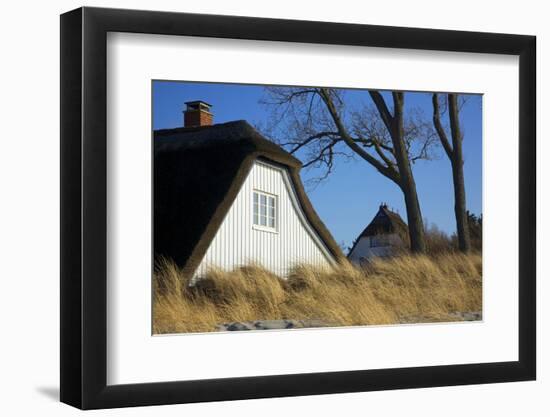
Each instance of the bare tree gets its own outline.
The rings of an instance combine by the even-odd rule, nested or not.
[[[445,110],[449,115],[449,119],[451,138],[451,142],[449,141],[446,130],[441,121],[440,99],[437,93],[432,94],[433,114],[433,122],[443,148],[451,163],[454,189],[454,196],[455,202],[454,207],[457,231],[459,249],[463,252],[469,252],[471,247],[470,237],[466,207],[466,199],[463,166],[463,154],[462,150],[463,134],[460,126],[459,113],[459,106],[456,94],[448,94],[443,102],[446,106]]]
[[[274,107],[273,121],[267,133],[273,137],[285,137],[278,143],[288,148],[291,153],[301,152],[305,154],[304,167],[324,168],[324,174],[318,178],[323,180],[333,171],[335,159],[340,156],[347,158],[358,157],[374,167],[377,171],[397,185],[403,192],[407,213],[411,251],[420,253],[426,251],[422,216],[411,165],[420,159],[429,159],[429,148],[435,140],[431,124],[422,121],[419,112],[414,112],[406,117],[404,113],[404,92],[391,92],[392,108],[388,107],[384,96],[378,91],[368,91],[374,105],[353,110],[346,105],[343,91],[329,88],[293,88],[267,87],[268,99],[263,102]]]

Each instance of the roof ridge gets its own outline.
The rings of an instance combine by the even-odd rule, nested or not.
[[[380,228],[385,228],[381,225],[380,221],[387,221],[391,225],[392,229],[407,229],[408,231],[408,226],[398,213],[391,211],[388,207],[380,206],[377,213],[368,224],[358,237],[376,234],[380,231]],[[382,220],[378,217],[378,213],[384,214],[386,220]]]
[[[177,133],[184,133],[193,132],[211,129],[216,129],[230,126],[235,125],[242,124],[249,128],[253,130],[257,133],[253,126],[250,125],[246,120],[241,119],[205,126],[179,127],[153,130],[155,135],[165,135]]]

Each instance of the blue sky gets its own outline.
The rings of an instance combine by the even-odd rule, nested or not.
[[[402,194],[395,184],[381,175],[372,166],[361,160],[357,159],[349,161],[340,160],[336,163],[334,171],[328,179],[316,187],[307,187],[308,194],[319,215],[330,230],[337,242],[350,246],[352,242],[374,216],[381,202],[385,202],[406,220],[406,212]],[[262,125],[267,121],[271,110],[259,102],[266,94],[263,86],[232,84],[153,81],[153,129],[182,127],[184,101],[201,100],[213,104],[214,124],[243,119],[254,125]],[[437,155],[434,160],[417,162],[413,167],[423,217],[449,234],[455,233],[454,206],[451,166],[442,149],[438,146],[435,150]],[[477,214],[482,214],[482,96],[470,95],[462,108],[460,115],[464,136],[463,147],[467,208]],[[405,110],[415,107],[420,108],[431,121],[431,93],[409,92],[405,96]],[[345,99],[352,104],[370,103],[368,92],[364,90],[348,90]],[[301,172],[304,181],[318,174],[314,169]]]

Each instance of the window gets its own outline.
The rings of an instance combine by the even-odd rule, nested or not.
[[[276,228],[276,196],[257,191],[253,191],[253,225],[274,229]]]

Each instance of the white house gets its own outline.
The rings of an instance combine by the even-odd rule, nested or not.
[[[402,247],[408,244],[408,227],[398,214],[388,209],[387,204],[382,204],[374,218],[357,238],[349,252],[348,259],[354,263],[359,264],[366,262],[375,257],[386,257],[394,255],[397,249]]]
[[[285,276],[291,267],[299,263],[326,266],[333,264],[343,256],[338,246],[314,210],[304,190],[299,174],[301,163],[282,148],[263,137],[244,120],[213,125],[209,104],[202,102],[189,102],[184,116],[185,124],[183,128],[154,131],[154,241],[155,255],[171,258],[189,274],[199,278],[210,267],[218,267],[228,270],[252,263],[260,264],[279,276]]]

